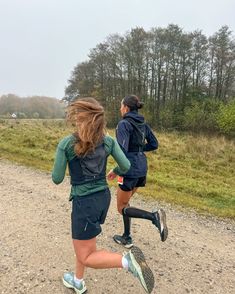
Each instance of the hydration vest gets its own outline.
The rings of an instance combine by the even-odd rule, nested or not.
[[[105,150],[104,144],[103,142],[97,146],[94,151],[95,152],[90,153],[83,157],[84,156],[77,156],[77,155],[68,163],[69,167],[69,171],[71,179],[71,185],[81,185],[86,183],[95,181],[101,179],[105,179],[106,177],[107,154]]]
[[[146,131],[145,124],[143,123],[138,123],[133,119],[129,117],[126,117],[125,120],[126,120],[131,124],[133,128],[133,132],[130,135],[128,150],[128,152],[143,152],[145,144]]]

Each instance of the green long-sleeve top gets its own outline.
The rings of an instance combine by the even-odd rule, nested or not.
[[[60,184],[64,179],[68,162],[72,160],[76,155],[74,151],[74,146],[76,139],[73,135],[69,135],[60,141],[57,147],[56,153],[52,175],[52,179],[55,184]],[[108,156],[111,155],[114,159],[118,165],[112,170],[118,175],[124,174],[128,171],[130,167],[130,163],[119,146],[116,140],[109,136],[104,136],[104,144],[105,150]],[[71,200],[76,196],[83,196],[99,191],[104,190],[108,185],[106,179],[100,179],[93,182],[89,182],[85,184],[77,185],[71,185],[70,200]]]

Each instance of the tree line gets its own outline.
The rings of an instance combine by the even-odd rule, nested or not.
[[[147,119],[154,127],[196,130],[202,130],[230,132],[235,130],[235,121],[230,119],[229,126],[224,121],[226,117],[223,112],[231,112],[234,116],[235,78],[235,46],[234,37],[228,26],[223,26],[209,38],[199,30],[192,32],[185,32],[177,25],[171,24],[165,28],[154,28],[148,31],[138,27],[130,30],[124,36],[117,34],[108,36],[105,41],[89,51],[88,60],[76,65],[69,80],[65,93],[65,100],[70,100],[78,96],[93,96],[100,100],[106,109],[109,125],[116,124],[121,100],[126,94],[137,94],[145,103],[144,112]],[[226,131],[221,126],[226,124]]]
[[[0,115],[3,117],[12,117],[13,112],[17,118],[64,118],[64,105],[58,99],[42,96],[35,96],[24,98],[11,94],[7,94],[9,95],[4,95],[0,96]]]

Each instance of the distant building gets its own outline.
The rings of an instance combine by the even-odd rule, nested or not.
[[[14,113],[10,116],[15,119],[17,118],[17,114],[15,113]]]

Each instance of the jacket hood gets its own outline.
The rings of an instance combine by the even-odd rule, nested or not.
[[[130,118],[134,120],[135,122],[140,123],[144,123],[144,117],[141,115],[136,111],[131,111],[127,113],[123,116],[123,119],[128,118]]]

